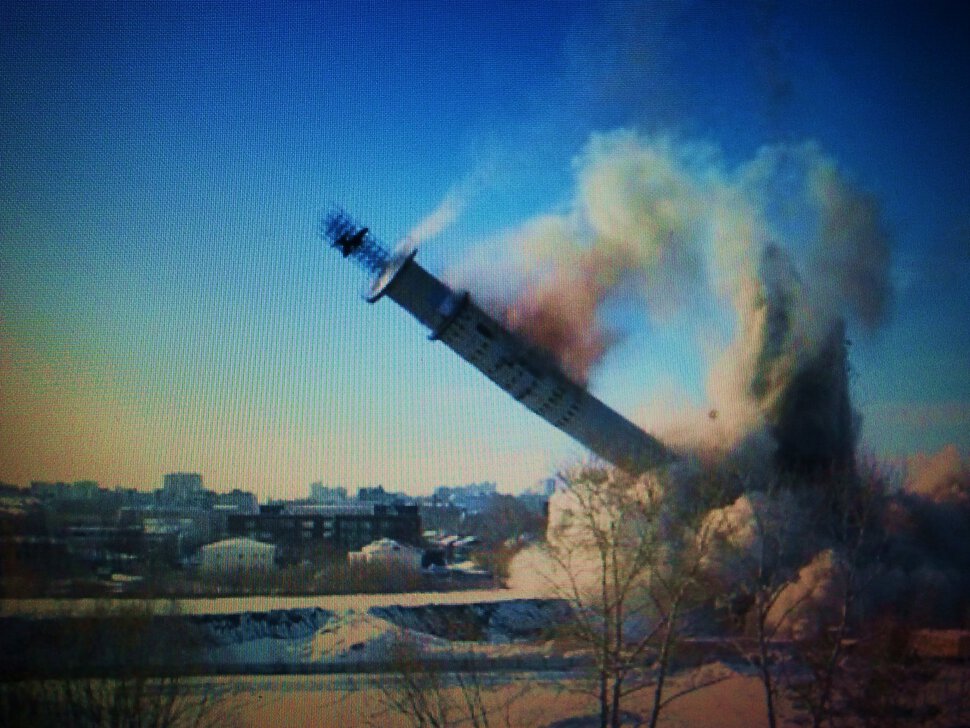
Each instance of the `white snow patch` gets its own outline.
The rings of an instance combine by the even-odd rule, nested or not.
[[[423,653],[448,650],[452,643],[447,640],[424,633],[397,627],[388,621],[366,613],[348,612],[321,629],[313,637],[309,657],[313,661],[381,661],[391,659],[395,645],[405,643]]]

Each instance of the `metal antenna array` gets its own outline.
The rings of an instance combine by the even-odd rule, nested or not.
[[[383,273],[391,259],[391,255],[387,248],[369,232],[368,228],[360,226],[341,208],[334,206],[321,221],[320,234],[330,241],[331,246],[339,250],[344,257],[349,257],[375,277]]]

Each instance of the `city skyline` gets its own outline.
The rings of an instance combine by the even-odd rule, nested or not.
[[[0,15],[4,174],[0,187],[0,482],[91,479],[112,486],[154,487],[166,472],[202,472],[208,487],[223,492],[252,482],[260,499],[302,496],[313,481],[355,489],[379,483],[394,491],[484,480],[516,493],[583,457],[583,450],[498,390],[390,304],[367,305],[360,297],[365,283],[316,233],[330,202],[342,204],[390,245],[410,234],[422,240],[417,259],[432,273],[452,280],[472,270],[485,287],[489,265],[472,265],[481,251],[504,250],[517,231],[574,209],[592,147],[630,132],[647,148],[658,137],[689,147],[721,177],[732,179],[773,145],[813,145],[873,201],[890,246],[891,303],[885,320],[871,329],[849,321],[852,398],[862,417],[861,448],[880,457],[903,457],[953,444],[970,454],[970,302],[969,124],[970,70],[963,17],[946,2],[922,9],[889,3],[875,15],[865,3],[824,3],[812,8],[662,3],[655,6],[507,4],[485,10],[418,3],[399,8],[352,4],[286,6],[263,12],[222,7],[5,3]],[[681,410],[708,410],[707,367],[733,324],[723,313],[645,311],[618,302],[606,311],[621,339],[590,374],[590,389],[604,402],[659,436]]]
[[[256,494],[240,484],[217,490],[206,487],[204,474],[195,472],[162,473],[160,486],[146,485],[139,489],[131,484],[104,484],[91,479],[79,479],[55,481],[31,479],[23,483],[10,483],[0,480],[0,486],[12,486],[21,490],[44,489],[49,490],[76,491],[78,497],[92,497],[100,491],[121,492],[136,490],[146,494],[170,495],[177,500],[179,496],[175,492],[179,487],[169,484],[180,477],[199,478],[199,493],[208,492],[220,495],[239,492]],[[304,494],[297,494],[296,487],[284,500],[269,496],[263,500],[269,502],[274,500],[315,501],[333,499],[358,499],[362,491],[385,490],[381,483],[362,485],[353,490],[339,484],[327,484],[320,481],[315,481],[306,485]],[[387,495],[404,495],[418,497],[431,497],[443,491],[468,490],[497,493],[499,485],[491,480],[458,484],[421,484],[413,491],[399,492],[386,489]],[[525,487],[521,492],[530,492],[549,488],[546,478]]]

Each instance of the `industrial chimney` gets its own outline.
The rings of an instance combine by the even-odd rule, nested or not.
[[[551,357],[529,345],[479,308],[465,291],[454,291],[415,262],[415,252],[392,253],[365,228],[358,225],[340,208],[331,211],[322,221],[321,234],[346,258],[352,259],[372,275],[373,281],[367,299],[371,304],[386,295],[409,312],[430,330],[429,339],[441,341],[526,407],[586,447],[602,459],[637,475],[671,461],[674,455],[663,445],[569,379]]]

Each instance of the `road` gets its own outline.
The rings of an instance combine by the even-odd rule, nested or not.
[[[422,606],[432,604],[463,604],[537,598],[544,595],[522,590],[498,589],[481,589],[476,590],[441,592],[423,592],[392,594],[366,594],[319,596],[267,596],[200,598],[165,600],[150,600],[153,613],[164,614],[173,609],[179,614],[223,614],[317,607],[333,612],[360,611],[376,606]],[[20,616],[37,617],[76,616],[94,615],[110,613],[118,608],[129,607],[140,600],[95,598],[83,599],[59,599],[0,599],[0,617]]]

